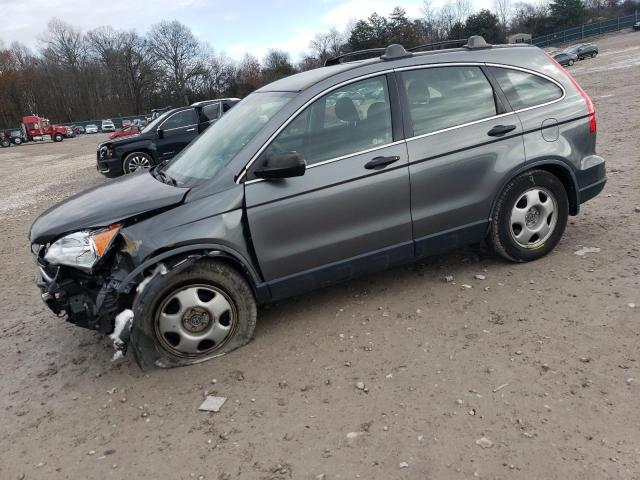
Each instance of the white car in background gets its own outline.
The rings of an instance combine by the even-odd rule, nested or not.
[[[89,124],[85,126],[85,133],[88,134],[94,133],[98,133],[98,126],[94,124]]]
[[[113,121],[109,120],[103,120],[101,123],[101,131],[104,132],[114,132],[116,129],[114,124]]]

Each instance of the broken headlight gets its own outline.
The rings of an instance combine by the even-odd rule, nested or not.
[[[121,225],[113,225],[107,228],[98,230],[74,232],[59,239],[49,246],[45,254],[44,258],[49,264],[70,266],[89,271],[108,250],[117,234]]]

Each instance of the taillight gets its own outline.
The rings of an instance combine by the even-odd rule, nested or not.
[[[587,94],[577,82],[569,73],[566,69],[559,64],[552,56],[545,52],[545,54],[566,76],[579,92],[585,101],[587,106],[589,118],[589,133],[596,133],[597,129],[597,124],[595,108],[593,102]]]

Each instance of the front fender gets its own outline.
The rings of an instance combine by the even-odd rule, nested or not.
[[[130,289],[141,277],[144,272],[158,263],[193,255],[222,256],[233,262],[245,275],[247,279],[253,286],[257,297],[264,297],[260,293],[263,281],[251,244],[244,208],[244,189],[242,185],[236,185],[211,195],[190,201],[137,222],[122,229],[123,244],[122,253],[130,258],[133,269],[121,286],[122,290]]]
[[[118,293],[129,293],[133,286],[137,285],[146,271],[151,270],[160,263],[170,262],[174,268],[190,265],[189,260],[194,261],[204,257],[224,259],[240,270],[248,280],[256,296],[258,303],[266,303],[271,297],[267,286],[262,280],[259,274],[248,259],[244,258],[241,254],[227,246],[213,243],[187,245],[161,253],[150,258],[130,272],[117,288]]]

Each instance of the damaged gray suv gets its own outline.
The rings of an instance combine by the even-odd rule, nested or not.
[[[191,364],[227,353],[251,340],[256,322],[257,306],[485,239],[500,256],[515,262],[533,261],[549,253],[561,239],[569,217],[603,189],[606,180],[604,160],[596,154],[596,119],[593,103],[572,77],[539,48],[527,45],[490,46],[479,36],[458,47],[422,46],[408,51],[398,45],[372,51],[379,57],[354,60],[361,51],[329,61],[328,66],[284,78],[255,91],[167,164],[105,183],[69,199],[43,213],[31,226],[30,237],[43,299],[55,314],[65,314],[71,323],[111,335],[121,349],[132,351],[139,365],[167,367]]]

